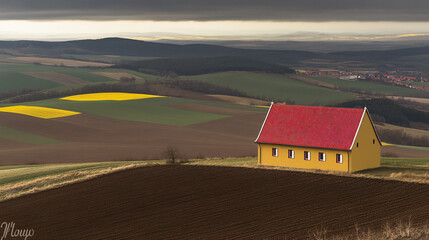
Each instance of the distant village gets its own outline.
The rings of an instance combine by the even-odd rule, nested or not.
[[[392,85],[399,86],[416,89],[429,91],[429,87],[417,85],[416,83],[421,82],[429,82],[429,79],[422,72],[410,71],[403,72],[397,71],[389,71],[385,72],[373,71],[350,71],[328,70],[310,70],[312,71],[299,70],[298,73],[307,75],[308,76],[331,76],[338,77],[339,79],[352,81],[357,80],[365,80],[383,83]]]

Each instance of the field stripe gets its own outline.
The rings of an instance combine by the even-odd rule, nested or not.
[[[0,126],[0,138],[6,139],[18,142],[31,144],[38,145],[42,145],[59,144],[64,142],[56,139],[43,136],[34,134],[5,126],[1,125]]]
[[[119,101],[134,100],[150,98],[154,98],[165,97],[163,96],[156,95],[142,94],[131,93],[111,92],[106,92],[104,93],[97,93],[83,94],[70,96],[61,98],[61,100],[80,101]]]
[[[49,108],[45,107],[29,106],[17,105],[19,106],[14,106],[4,107],[0,108],[0,112],[14,113],[19,114],[35,117],[44,119],[48,119],[64,117],[81,114],[80,112],[71,111],[59,109]]]

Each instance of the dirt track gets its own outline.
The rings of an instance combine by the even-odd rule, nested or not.
[[[298,239],[307,237],[310,230],[324,225],[332,233],[338,233],[355,229],[357,223],[362,230],[369,226],[374,230],[388,221],[393,222],[399,219],[407,220],[411,218],[416,224],[429,220],[429,185],[317,174],[271,170],[221,167],[187,166],[155,166],[120,172],[92,180],[15,199],[0,203],[0,221],[14,221],[17,228],[33,228],[36,234],[32,239],[247,239],[277,238],[282,239]]]

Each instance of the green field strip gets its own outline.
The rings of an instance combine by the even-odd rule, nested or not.
[[[0,73],[5,72],[11,73],[34,72],[55,72],[76,77],[89,82],[102,82],[111,81],[112,79],[102,76],[91,73],[97,71],[104,71],[103,67],[99,69],[87,68],[60,67],[58,66],[50,66],[35,64],[22,64],[4,63],[0,63]],[[14,81],[18,78],[13,78],[10,80]],[[51,81],[45,80],[49,82]]]
[[[58,83],[51,81],[37,78],[26,75],[19,72],[16,72],[5,70],[1,63],[0,66],[0,92],[6,92],[15,89],[23,88],[40,89],[45,89],[54,88],[62,85]]]
[[[161,124],[175,126],[187,126],[199,123],[221,119],[231,116],[227,115],[193,111],[190,111],[172,107],[168,105],[191,103],[200,103],[200,101],[168,97],[156,98],[122,101],[107,101],[87,102],[71,101],[55,99],[24,103],[19,104],[22,105],[48,107],[80,112],[110,118],[125,120]]]
[[[232,109],[239,110],[251,111],[262,112],[267,112],[268,108],[263,108],[259,107],[242,105],[229,103],[214,102],[206,101],[199,101],[195,104],[210,106],[222,108]]]
[[[253,97],[263,97],[267,99],[273,98],[281,101],[292,100],[297,104],[303,104],[307,105],[311,104],[322,105],[327,105],[355,99],[353,94],[317,86],[290,79],[286,76],[260,73],[242,72],[225,72],[221,73],[218,73],[194,76],[186,76],[181,78],[201,81],[221,86],[229,87],[244,92]]]
[[[64,142],[56,139],[43,136],[24,131],[9,127],[1,125],[0,126],[0,138],[6,139],[18,142],[37,145],[42,145],[59,144]]]
[[[400,166],[413,165],[429,165],[429,158],[381,158],[381,165],[396,165]]]
[[[393,146],[397,147],[410,149],[417,150],[425,151],[429,151],[429,147],[412,146],[406,145],[391,144],[389,144],[391,145],[389,146]],[[428,156],[429,158],[429,154],[428,152]]]

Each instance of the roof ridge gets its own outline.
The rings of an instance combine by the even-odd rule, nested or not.
[[[364,110],[366,108],[357,108],[343,107],[339,107],[323,106],[319,106],[303,105],[295,105],[279,104],[274,104],[272,105],[278,106],[282,106],[295,107],[312,108],[317,108],[328,109],[326,108],[333,109],[349,109],[353,110],[354,109]]]

